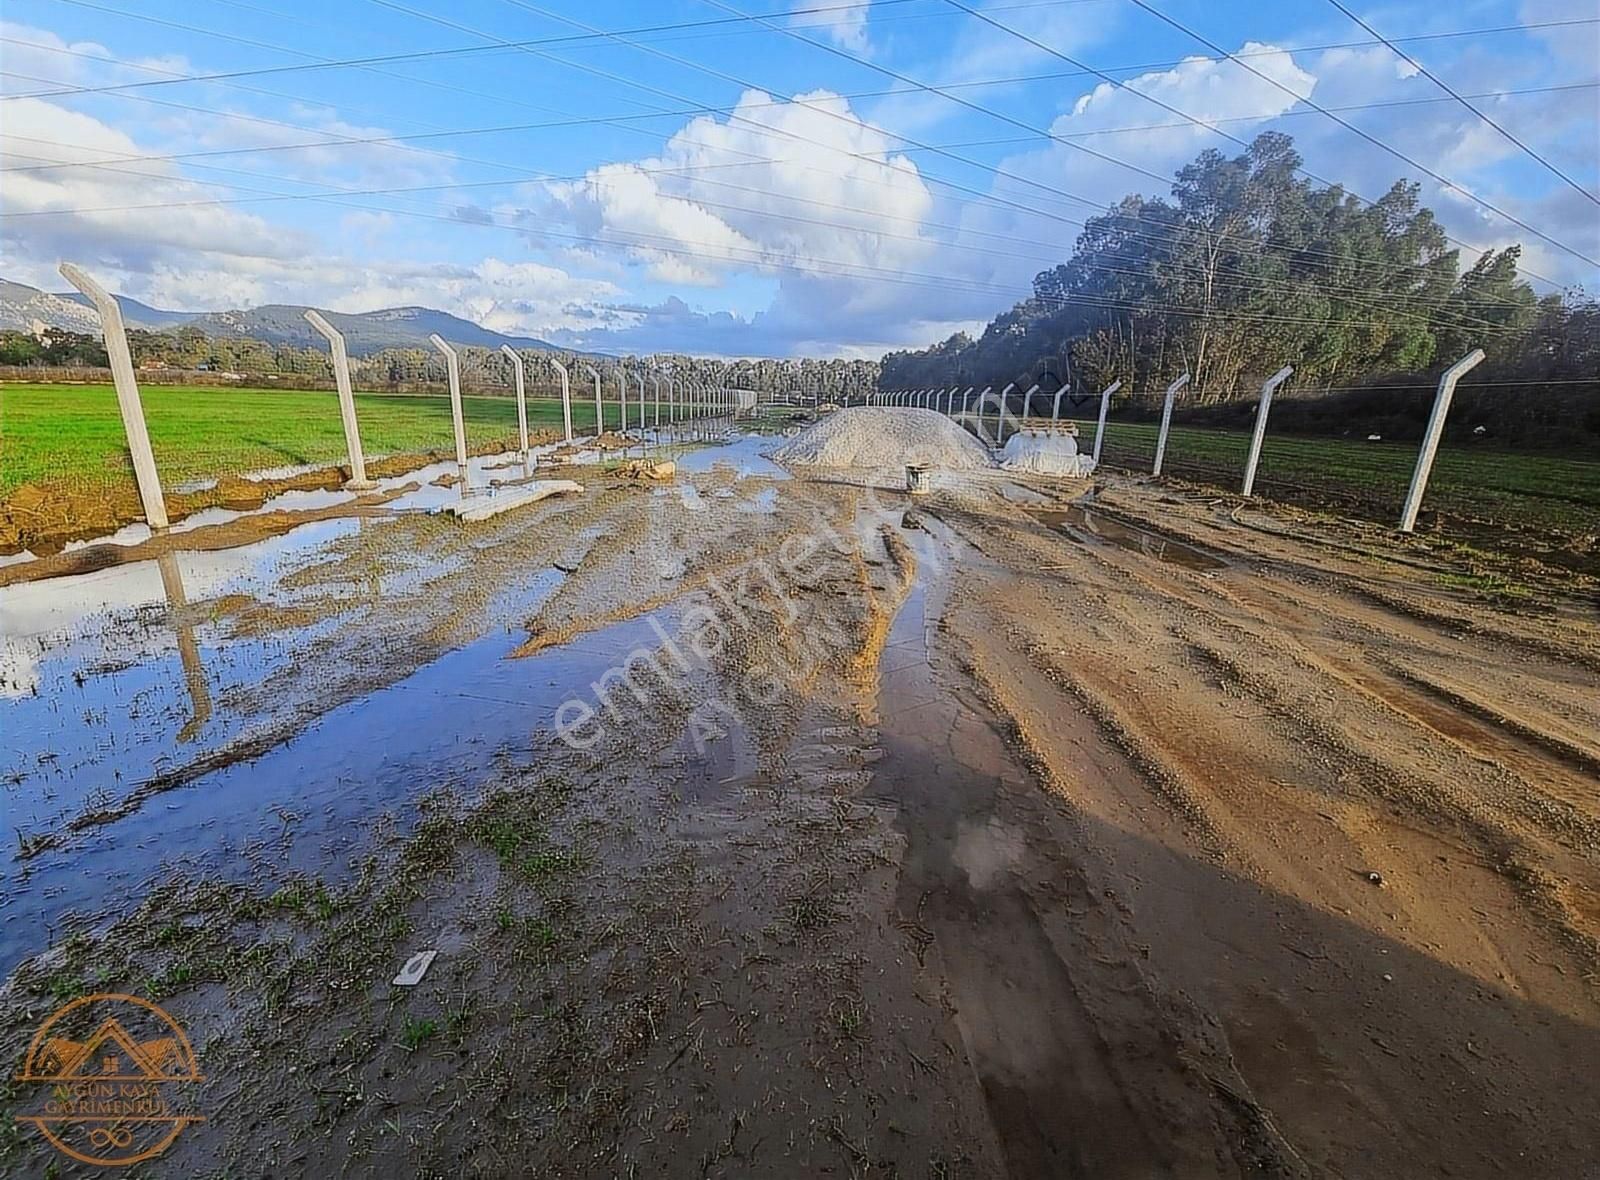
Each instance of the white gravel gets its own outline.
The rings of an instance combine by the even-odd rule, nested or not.
[[[987,449],[964,429],[936,411],[917,408],[849,407],[827,415],[775,450],[770,457],[783,464],[837,468],[872,468],[899,467],[909,463],[927,463],[937,470],[970,470],[994,467]]]

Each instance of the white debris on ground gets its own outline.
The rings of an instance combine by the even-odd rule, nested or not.
[[[552,496],[583,492],[583,486],[571,480],[537,480],[527,483],[503,487],[486,492],[479,492],[441,506],[433,511],[454,516],[465,522],[479,522]]]
[[[837,468],[884,468],[916,463],[927,464],[937,470],[973,470],[994,466],[984,445],[939,412],[917,408],[849,407],[830,414],[803,430],[771,454],[771,458],[783,464]]]
[[[1025,429],[1010,437],[1001,456],[1001,466],[1007,470],[1076,478],[1088,476],[1094,469],[1094,459],[1078,453],[1076,431],[1046,431]]]

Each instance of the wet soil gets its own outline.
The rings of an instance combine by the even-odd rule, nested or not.
[[[102,537],[145,517],[133,483],[108,485],[77,483],[65,478],[18,486],[0,500],[0,556],[29,552],[41,557],[56,555],[73,542]],[[230,474],[199,488],[164,488],[168,520],[175,524],[208,510],[252,511],[289,492],[339,489],[349,477],[349,468],[331,465],[280,476],[248,477]],[[406,474],[448,457],[446,450],[377,457],[365,463],[369,479],[378,480]],[[500,441],[471,448],[473,456],[499,455],[509,450],[506,442]],[[561,436],[547,431],[530,434],[530,443],[547,446]]]
[[[839,480],[788,479],[749,441],[677,452],[670,483],[593,473],[584,493],[467,527],[406,511],[453,492],[429,487],[234,549],[190,548],[8,590],[2,708],[13,857],[4,877],[0,1055],[19,1056],[43,1013],[88,990],[123,989],[159,1000],[189,1030],[204,1063],[206,1121],[145,1167],[151,1175],[1202,1176],[1584,1175],[1600,1152],[1588,1078],[1600,1048],[1600,630],[1591,586],[1568,574],[1289,510],[1270,511],[1128,482],[966,481],[916,499]],[[24,1134],[0,1140],[0,1173],[35,1175],[47,1149]],[[389,982],[418,949],[441,952],[417,988]]]

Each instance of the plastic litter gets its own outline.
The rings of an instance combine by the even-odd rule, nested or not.
[[[424,950],[416,953],[407,961],[393,981],[393,985],[410,987],[419,984],[438,953],[438,950]]]

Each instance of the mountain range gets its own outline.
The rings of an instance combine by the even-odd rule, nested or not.
[[[345,335],[347,348],[352,356],[363,356],[389,348],[429,348],[429,334],[436,333],[449,343],[494,348],[507,344],[519,349],[563,351],[537,338],[504,335],[437,309],[412,306],[350,314],[322,310],[322,314]],[[161,332],[190,326],[213,338],[255,339],[270,343],[323,347],[324,341],[304,319],[305,306],[275,304],[224,312],[191,312],[157,309],[120,294],[116,297],[127,327]],[[77,292],[55,294],[0,278],[0,330],[31,331],[36,324],[95,335],[100,333],[99,319],[87,297]]]

